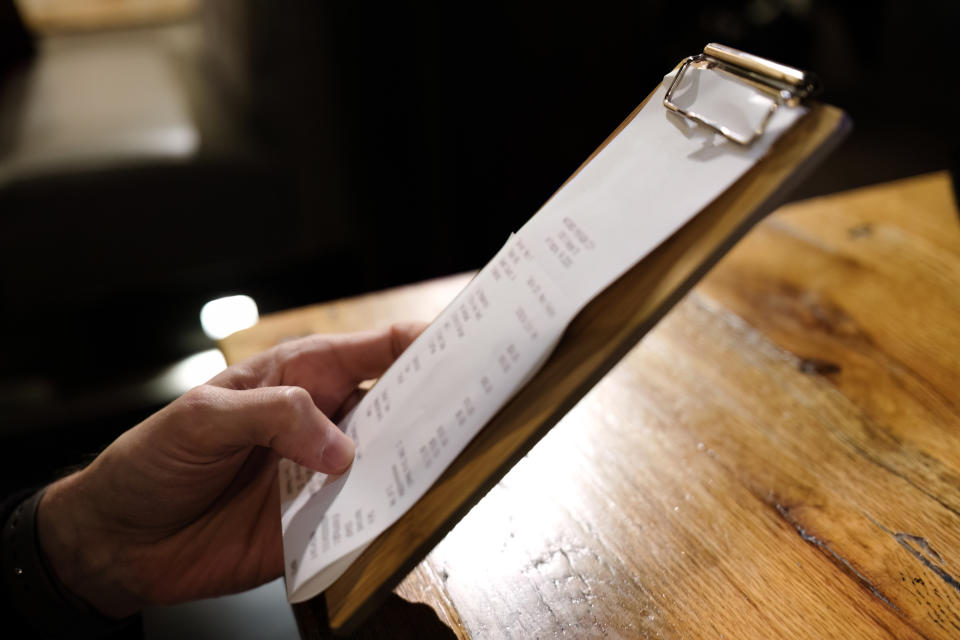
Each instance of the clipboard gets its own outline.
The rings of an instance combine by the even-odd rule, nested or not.
[[[385,599],[406,574],[416,566],[457,522],[616,364],[751,227],[780,204],[839,143],[850,129],[850,121],[840,109],[819,103],[808,103],[808,112],[782,136],[751,169],[651,253],[642,259],[581,310],[541,370],[495,415],[413,507],[381,534],[323,594],[299,606],[298,618],[328,622],[319,633],[351,634]],[[771,115],[783,105],[808,100],[819,88],[810,74],[712,43],[702,53],[680,62],[662,105],[690,121],[709,128],[737,144],[750,145],[763,134]],[[732,75],[765,92],[770,98],[768,111],[757,126],[744,130],[675,100],[675,90],[684,73],[695,70]],[[649,95],[581,166],[575,176],[650,102]]]

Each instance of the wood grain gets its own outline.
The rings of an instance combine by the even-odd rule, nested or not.
[[[816,105],[743,177],[667,241],[597,297],[578,315],[545,366],[487,425],[419,501],[390,528],[378,537],[337,581],[326,590],[325,595],[331,627],[338,632],[351,632],[485,492],[614,365],[751,225],[774,206],[770,204],[835,142],[845,123],[843,114],[830,106]]]
[[[34,33],[46,35],[53,34],[148,25],[183,19],[196,13],[197,0],[15,0],[24,20]]]
[[[936,174],[792,205],[763,221],[446,536],[395,591],[407,600],[431,606],[433,620],[417,618],[394,597],[370,622],[383,635],[438,638],[436,622],[459,638],[591,637],[656,638],[954,638],[960,636],[960,544],[958,430],[960,332],[955,311],[960,303],[960,219],[946,174]],[[463,276],[404,289],[356,301],[364,326],[383,324],[434,305],[437,309],[467,281]],[[228,339],[223,346],[269,347],[281,332],[348,328],[354,301],[343,301],[264,320],[261,326]],[[297,610],[306,637],[327,637],[328,631],[309,606]]]

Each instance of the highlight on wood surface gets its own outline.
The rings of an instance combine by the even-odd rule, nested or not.
[[[960,556],[960,399],[955,381],[960,378],[960,221],[948,174],[941,173],[788,205],[760,223],[439,543],[360,629],[360,637],[528,637],[532,636],[696,638],[955,638],[960,624]],[[470,276],[458,276],[266,317],[259,326],[223,341],[229,360],[272,345],[279,339],[311,331],[346,331],[435,315]],[[323,599],[295,609],[305,638],[329,637]]]
[[[580,313],[545,366],[492,420],[414,507],[378,538],[325,593],[330,627],[347,633],[357,626],[477,501],[583,396],[752,224],[779,203],[778,199],[841,139],[847,121],[841,111],[825,105],[814,105],[806,116],[786,134],[755,167],[665,243],[607,289]]]

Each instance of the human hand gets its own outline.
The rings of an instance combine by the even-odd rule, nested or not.
[[[285,343],[229,368],[123,434],[85,468],[49,486],[37,512],[39,545],[63,585],[108,616],[123,617],[151,604],[169,604],[245,590],[282,575],[283,567],[277,464],[281,456],[323,473],[345,472],[354,458],[354,443],[330,421],[351,398],[360,382],[380,376],[422,330],[423,325],[396,325],[385,331],[338,335],[319,335]]]

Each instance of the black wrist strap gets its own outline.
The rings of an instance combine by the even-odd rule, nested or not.
[[[113,634],[130,625],[136,618],[115,619],[106,617],[68,591],[47,564],[40,549],[36,529],[36,512],[45,489],[41,489],[16,507],[4,523],[0,543],[0,569],[3,575],[3,586],[11,604],[23,618],[24,624],[30,627],[41,637],[97,638]]]

